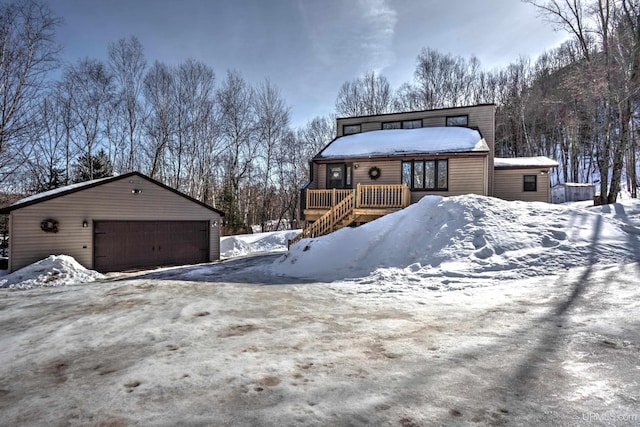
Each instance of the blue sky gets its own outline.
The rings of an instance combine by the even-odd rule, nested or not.
[[[84,57],[106,59],[107,44],[135,34],[142,42],[148,63],[157,60],[174,65],[188,58],[200,60],[213,68],[220,83],[228,69],[236,69],[253,85],[267,77],[278,86],[291,108],[293,126],[300,126],[315,116],[332,113],[340,84],[370,70],[379,71],[389,79],[394,89],[404,82],[411,80],[417,55],[424,46],[466,57],[475,54],[485,69],[508,65],[522,55],[534,58],[545,50],[558,46],[566,37],[566,33],[556,31],[538,15],[535,7],[517,0],[184,0],[47,0],[53,11],[65,21],[58,31],[58,41],[64,46],[63,60],[73,62]]]

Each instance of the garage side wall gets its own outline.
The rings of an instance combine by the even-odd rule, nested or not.
[[[111,182],[22,208],[11,212],[11,226],[9,270],[14,271],[53,254],[63,254],[72,256],[85,267],[93,269],[93,221],[119,220],[142,221],[210,221],[209,244],[209,260],[218,260],[220,255],[220,231],[221,218],[219,214],[155,184],[141,177],[134,177]],[[54,233],[41,231],[40,223],[45,219],[52,219],[58,222],[58,232]],[[87,227],[83,227],[83,221],[87,221]]]
[[[544,168],[526,169],[522,169],[495,169],[495,175],[494,196],[502,199],[511,201],[515,200],[535,202],[534,201],[551,203],[549,174],[549,170]],[[536,191],[524,191],[524,175],[536,175]],[[540,172],[545,170],[545,174]]]

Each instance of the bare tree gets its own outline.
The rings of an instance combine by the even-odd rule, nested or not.
[[[383,76],[371,71],[366,73],[361,77],[345,82],[341,87],[335,102],[336,110],[337,114],[344,117],[381,114],[388,113],[393,111],[394,103],[393,94],[388,80]]]
[[[276,182],[274,171],[276,162],[281,162],[285,160],[277,157],[287,155],[284,151],[279,149],[281,145],[285,144],[285,138],[288,134],[290,109],[286,104],[278,88],[273,85],[269,80],[265,80],[256,90],[254,105],[256,117],[256,132],[259,150],[258,155],[261,162],[262,183],[261,194],[262,202],[259,209],[259,218],[262,231],[267,231],[266,224],[270,217],[275,194],[272,194]]]
[[[53,14],[48,6],[31,0],[13,2],[0,5],[0,182],[4,182],[22,163],[28,152],[30,139],[38,129],[38,106],[47,82],[46,78],[49,72],[57,66],[57,55],[60,49],[54,41],[55,31],[60,22]]]
[[[122,154],[123,158],[122,164],[114,163],[117,169],[124,172],[131,171],[140,167],[136,153],[140,144],[141,130],[143,119],[143,112],[141,101],[144,82],[144,74],[146,67],[146,61],[144,57],[143,48],[139,40],[133,36],[127,39],[123,38],[108,46],[109,65],[117,87],[117,93],[114,104],[114,114],[112,118],[118,128],[124,135],[123,141],[126,145],[126,152]]]
[[[148,159],[149,175],[153,178],[161,180],[165,179],[165,163],[166,151],[175,132],[175,79],[169,67],[163,63],[156,61],[147,73],[144,80],[144,94],[148,109],[148,116],[145,124],[146,140],[145,149]]]
[[[73,141],[82,155],[91,158],[104,143],[104,127],[109,108],[113,100],[114,92],[113,77],[103,62],[90,59],[85,59],[66,69],[64,77],[69,93],[71,112],[76,121],[73,135]],[[93,180],[93,170],[90,162],[88,177]]]
[[[226,147],[224,158],[225,175],[223,184],[229,205],[239,204],[241,217],[237,218],[232,214],[224,219],[234,227],[239,227],[246,223],[248,216],[248,202],[251,198],[251,192],[245,192],[244,200],[240,200],[240,186],[243,180],[249,179],[253,171],[252,163],[256,156],[255,131],[255,118],[252,106],[253,90],[237,71],[228,71],[226,79],[216,93],[216,97],[220,120],[220,135]]]

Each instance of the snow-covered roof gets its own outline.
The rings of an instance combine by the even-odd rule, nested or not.
[[[79,183],[72,184],[47,191],[35,194],[21,199],[13,203],[11,206],[27,203],[33,202],[40,199],[48,198],[52,196],[72,190],[76,190],[94,185],[97,183],[110,179],[113,179],[113,177],[107,177],[105,178],[96,179]]]
[[[533,157],[502,158],[495,157],[494,161],[494,168],[506,168],[529,167],[556,167],[559,165],[558,162],[547,157],[543,156],[537,156]]]
[[[488,152],[489,148],[485,141],[477,130],[461,127],[424,127],[426,128],[371,131],[339,137],[329,144],[316,158],[336,158],[382,156],[408,154],[423,154],[457,152]]]
[[[8,214],[13,211],[28,206],[39,203],[79,191],[106,184],[110,182],[129,178],[135,176],[142,178],[152,183],[204,207],[221,215],[224,216],[223,212],[207,204],[195,199],[190,196],[179,191],[136,171],[132,171],[124,174],[69,185],[29,196],[19,200],[9,206],[0,209],[0,214]]]
[[[559,183],[553,186],[556,187],[560,186],[567,187],[593,187],[596,185],[592,183],[578,183],[569,182],[565,183]]]

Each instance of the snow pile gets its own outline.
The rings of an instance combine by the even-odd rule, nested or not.
[[[467,278],[492,277],[500,279],[509,279],[554,274],[563,269],[594,264],[634,262],[640,258],[640,205],[637,200],[594,208],[577,208],[540,203],[510,202],[487,197],[468,195],[452,197],[429,196],[403,210],[356,228],[345,228],[329,235],[314,239],[304,239],[292,247],[290,252],[274,262],[271,271],[279,275],[310,278],[315,280],[330,281],[346,278],[361,278],[372,275],[376,282],[421,282],[423,286],[433,278]]]
[[[72,257],[65,255],[53,255],[5,276],[0,279],[0,288],[12,288],[29,289],[39,287],[51,287],[79,283],[91,282],[98,279],[103,279],[103,275],[95,271],[87,269],[81,265]]]
[[[286,251],[288,240],[293,238],[299,234],[302,230],[287,230],[283,231],[259,233],[222,237],[220,242],[221,248],[221,257],[226,258],[242,256],[250,254],[269,252],[279,252]]]

